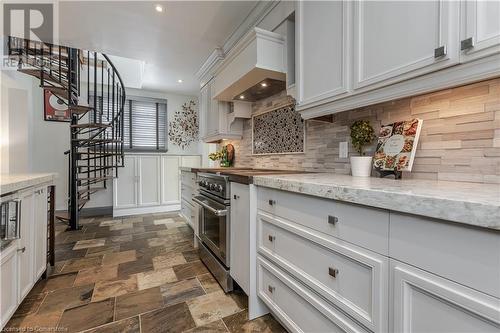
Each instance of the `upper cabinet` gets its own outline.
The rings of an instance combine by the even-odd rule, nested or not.
[[[296,19],[296,31],[297,69],[296,73],[298,85],[297,96],[299,107],[298,109],[305,108],[313,103],[340,96],[348,91],[348,62],[349,56],[348,39],[350,2],[334,1],[302,1],[297,4]]]
[[[223,139],[241,139],[243,128],[243,118],[249,118],[251,115],[251,109],[247,112],[235,112],[235,108],[231,107],[230,103],[219,101],[213,98],[213,94],[214,90],[213,85],[213,80],[211,80],[206,85],[201,88],[200,95],[200,131],[202,140],[209,143],[213,142],[217,142]]]
[[[461,42],[460,46],[461,52],[461,62],[465,62],[494,54],[500,52],[500,1],[488,1],[470,0],[462,2],[462,13],[461,18],[463,23],[461,29]]]
[[[398,1],[394,2],[380,1],[354,1],[354,32],[353,36],[354,46],[354,76],[353,85],[354,89],[374,85],[378,86],[400,81],[453,65],[458,63],[458,28],[459,6],[457,1]]]
[[[496,1],[449,1],[443,0],[421,1],[361,1],[333,1],[329,2],[299,1],[296,5],[296,65],[297,109],[305,119],[313,118],[406,97],[500,76],[500,3]]]

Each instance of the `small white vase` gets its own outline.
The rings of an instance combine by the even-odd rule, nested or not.
[[[352,156],[351,158],[350,156],[351,168],[352,176],[359,177],[370,177],[372,168],[372,157],[370,156]]]

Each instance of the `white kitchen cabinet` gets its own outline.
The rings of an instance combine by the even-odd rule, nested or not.
[[[10,243],[11,244],[0,252],[0,330],[6,324],[19,305],[30,291],[46,269],[47,247],[47,224],[48,220],[47,209],[47,187],[45,185],[35,188],[31,188],[20,191],[16,194],[20,200],[21,209],[20,214],[20,238]]]
[[[250,285],[250,237],[248,236],[250,232],[250,209],[249,204],[250,200],[249,187],[250,186],[233,182],[231,184],[231,206],[230,215],[231,219],[230,250],[230,259],[231,275],[241,288],[248,294]]]
[[[500,1],[494,1],[468,0],[461,2],[462,19],[461,34],[460,38],[461,42],[461,53],[460,58],[461,62],[466,62],[494,54],[500,52]]]
[[[326,102],[337,98],[348,91],[349,59],[350,46],[349,42],[351,1],[299,1],[297,5],[296,19],[297,23],[296,43],[297,59],[298,105],[297,109],[305,108],[313,102]]]
[[[113,212],[114,216],[120,216],[138,214],[173,211],[181,209],[180,188],[180,173],[179,168],[184,163],[188,165],[199,166],[201,160],[201,156],[185,156],[161,154],[127,154],[125,157],[125,167],[119,170],[119,177],[114,179],[113,202]]]
[[[35,190],[34,197],[34,218],[33,222],[34,230],[34,276],[35,282],[45,272],[47,265],[47,223],[48,219],[47,194],[47,187],[43,187]]]
[[[124,155],[124,167],[118,170],[118,178],[114,178],[114,188],[113,192],[114,196],[114,209],[118,209],[136,207],[138,203],[137,196],[138,189],[137,188],[137,157],[133,155]]]
[[[223,139],[241,139],[242,135],[243,125],[242,119],[230,117],[229,110],[229,102],[223,102],[213,99],[213,80],[210,80],[205,86],[201,88],[200,95],[201,104],[200,109],[200,133],[202,133],[202,140],[207,143],[219,141]]]
[[[18,259],[19,273],[18,277],[19,283],[19,298],[21,299],[25,297],[30,290],[34,283],[35,245],[34,239],[35,235],[34,232],[36,228],[34,215],[35,205],[34,193],[33,190],[20,193],[21,207],[21,212],[20,216],[21,220],[20,227],[20,238],[18,242]]]
[[[18,260],[17,241],[12,243],[5,249],[0,252],[0,315],[0,329],[3,328],[17,308],[19,301],[18,294],[19,290],[18,267]]]
[[[160,163],[161,159],[160,156],[142,156],[137,159],[138,163],[139,187],[139,200],[138,204],[141,206],[156,206],[160,204],[160,173]]]
[[[405,332],[409,333],[418,332],[483,332],[498,332],[500,328],[500,300],[432,274],[391,259],[392,294],[391,317],[392,328],[390,332]]]
[[[163,156],[161,160],[162,170],[162,204],[178,203],[180,199],[180,181],[179,183],[180,174],[179,170],[181,159],[177,156]]]
[[[354,70],[353,85],[355,89],[370,86],[374,88],[411,78],[457,64],[459,60],[458,44],[459,38],[459,1],[434,0],[436,1],[402,1],[398,2],[372,1],[354,1],[354,17],[353,52]]]

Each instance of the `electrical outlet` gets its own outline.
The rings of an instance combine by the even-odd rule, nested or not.
[[[339,145],[339,158],[348,158],[348,142],[340,142]]]

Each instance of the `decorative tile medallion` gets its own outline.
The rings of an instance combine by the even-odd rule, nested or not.
[[[291,105],[255,116],[252,118],[253,124],[253,155],[272,154],[297,153],[303,153],[305,140],[304,136],[305,130],[305,123],[298,112],[295,111],[295,105]]]

